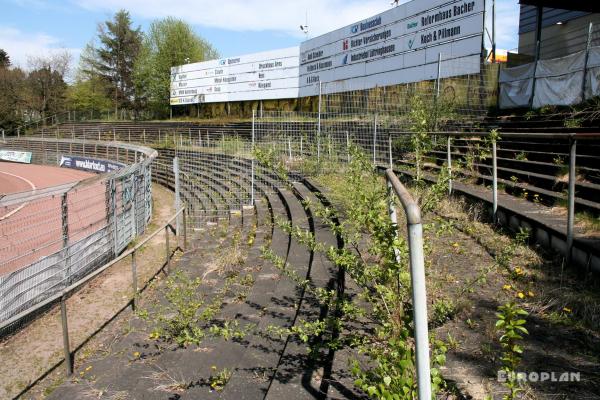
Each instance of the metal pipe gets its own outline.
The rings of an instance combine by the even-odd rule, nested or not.
[[[431,378],[429,352],[429,346],[427,310],[423,242],[423,233],[421,215],[419,206],[391,169],[386,169],[386,178],[399,199],[406,214],[408,229],[408,241],[410,257],[410,262],[413,308],[413,316],[415,331],[415,341],[418,396],[420,400],[431,400]]]
[[[133,299],[132,300],[132,310],[135,311],[137,306],[138,296],[137,274],[136,255],[136,250],[131,253],[132,258],[131,258],[132,280]]]
[[[251,168],[251,205],[252,207],[255,203],[255,162],[254,155],[252,155]],[[257,111],[253,110],[252,123],[252,152],[254,152],[255,146],[255,117],[256,112]]]
[[[447,162],[449,178],[448,185],[448,192],[450,196],[452,193],[452,168],[451,147],[451,138],[449,135],[447,138]]]
[[[584,77],[583,75],[582,88],[581,94],[582,93],[581,101],[585,101],[585,92],[587,76],[588,63],[589,59],[589,54],[591,45],[593,29],[593,22],[590,22],[589,24],[585,55],[583,71]]]
[[[165,253],[166,257],[165,264],[165,270],[168,274],[169,271],[170,261],[170,255],[169,234],[169,225],[165,225]]]
[[[317,161],[320,161],[320,147],[321,125],[321,110],[322,88],[322,82],[319,82],[319,87],[318,108],[318,117],[317,138]]]
[[[350,146],[349,133],[350,132],[346,131],[346,135],[347,153],[347,160],[349,164],[351,160],[350,155]]]
[[[188,244],[187,223],[187,220],[188,216],[186,208],[184,208],[183,211],[183,233],[184,239],[183,244],[183,248],[184,252],[187,248]]]
[[[492,217],[493,223],[497,223],[498,219],[497,220],[498,200],[498,187],[497,164],[497,143],[495,139],[492,142],[492,159],[493,167],[492,165],[493,184],[492,188],[493,200],[493,208]]]
[[[376,150],[377,130],[377,114],[374,115],[374,120],[373,139],[373,164],[376,165]]]
[[[391,135],[388,135],[388,140],[389,158],[389,164],[390,168],[393,168],[393,164],[392,149],[392,142]]]
[[[65,360],[67,376],[72,375],[73,371],[73,366],[71,354],[70,349],[67,314],[66,303],[66,293],[63,293],[60,303],[61,303],[61,316],[63,339],[63,344]]]
[[[179,158],[174,156],[173,161],[173,169],[175,188],[175,210],[179,210],[181,206],[180,187],[179,164]],[[178,236],[180,233],[180,220],[179,215],[176,219],[176,230]]]
[[[568,189],[568,209],[567,232],[567,258],[569,264],[572,258],[572,252],[574,233],[575,202],[576,165],[576,149],[577,139],[571,139],[570,142],[569,174]]]

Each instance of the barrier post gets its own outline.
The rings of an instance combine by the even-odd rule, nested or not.
[[[374,117],[373,137],[373,164],[376,165],[376,150],[377,130],[377,114],[375,114]]]
[[[572,257],[572,252],[574,233],[575,190],[576,176],[576,146],[577,142],[575,138],[571,136],[570,143],[569,174],[568,187],[568,206],[567,229],[567,260],[570,264]]]
[[[183,250],[185,251],[187,248],[188,244],[187,225],[188,216],[186,207],[185,209],[184,207],[183,214]]]
[[[351,159],[350,156],[350,146],[349,133],[348,131],[344,132],[346,133],[347,157],[347,161],[349,164]]]
[[[62,297],[60,302],[61,306],[61,321],[63,337],[63,344],[67,376],[71,376],[73,372],[73,366],[71,354],[70,349],[67,314],[66,301],[66,293],[64,293]]]
[[[144,127],[142,134],[143,132],[143,143],[146,144],[146,131]]]
[[[255,162],[254,155],[252,155],[251,164],[251,201],[250,205],[253,206],[255,203]],[[251,148],[252,152],[254,152],[255,146],[255,124],[256,110],[253,110],[252,123],[252,144]]]
[[[133,299],[132,300],[132,311],[135,311],[137,307],[138,296],[137,275],[136,253],[135,249],[131,254],[132,256],[131,260],[132,280]]]
[[[428,400],[432,399],[431,390],[431,377],[429,351],[429,344],[425,276],[423,242],[423,233],[421,215],[419,206],[394,173],[392,169],[387,169],[386,176],[388,184],[400,200],[406,215],[408,230],[408,241],[410,257],[410,267],[412,292],[416,363],[418,400]]]
[[[2,134],[2,140],[5,141],[5,133],[4,129],[1,130]],[[43,139],[43,135],[42,133],[42,137]]]
[[[391,135],[392,134],[388,135],[388,142],[389,158],[389,162],[390,168],[394,169],[393,168],[393,164],[392,147],[392,142]]]
[[[170,257],[169,232],[169,225],[165,225],[165,254],[166,258],[165,263],[165,271],[168,275],[169,272],[170,262]]]
[[[320,147],[321,125],[321,113],[322,91],[322,82],[319,82],[319,86],[318,107],[318,116],[317,137],[317,161],[320,162]]]
[[[493,185],[492,189],[493,199],[493,211],[492,215],[493,223],[497,223],[498,219],[497,220],[498,200],[498,187],[497,164],[497,143],[495,139],[493,139],[492,144],[492,160],[493,166],[492,170],[493,178]]]
[[[587,76],[588,63],[589,59],[589,54],[591,45],[593,29],[593,22],[590,22],[589,24],[587,40],[586,47],[584,64],[583,71],[583,78],[581,96],[581,102],[585,101],[585,92]]]
[[[175,213],[180,209],[181,200],[180,195],[180,188],[179,165],[179,161],[178,157],[173,157],[173,171],[175,183]],[[179,214],[176,218],[176,230],[178,237],[180,233],[180,219]]]
[[[449,178],[448,185],[448,194],[451,195],[452,193],[452,169],[451,148],[451,138],[449,135],[447,138],[447,161]]]

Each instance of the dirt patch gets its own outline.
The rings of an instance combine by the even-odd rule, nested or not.
[[[427,217],[426,241],[430,250],[427,257],[428,271],[428,297],[430,301],[429,317],[436,336],[448,345],[447,363],[442,370],[444,377],[464,395],[477,399],[499,399],[508,392],[498,380],[498,371],[502,368],[499,332],[495,327],[499,306],[513,300],[528,312],[526,328],[529,332],[522,341],[524,350],[519,372],[554,373],[557,379],[564,373],[578,373],[581,379],[576,382],[528,382],[523,385],[522,397],[528,399],[600,399],[600,319],[597,315],[600,304],[597,283],[583,280],[564,268],[560,259],[539,249],[516,243],[513,237],[497,232],[489,225],[477,221],[476,210],[468,210],[465,202],[444,199],[436,214]]]
[[[63,359],[63,346],[59,307],[55,307],[30,324],[21,331],[0,343],[0,385],[0,398],[13,398]],[[110,268],[69,298],[67,304],[71,349],[77,349],[91,335],[98,330],[120,310],[127,306],[132,294],[130,260],[123,260]],[[164,235],[158,234],[137,254],[138,285],[141,286],[153,276],[161,265],[165,258]],[[159,226],[165,223],[173,213],[173,193],[158,185],[153,185],[154,217],[145,235],[151,233]],[[59,381],[64,374],[64,366],[60,365],[47,381],[52,386],[52,380]],[[88,346],[75,355],[80,358],[85,358],[89,351]],[[28,393],[26,397],[36,398],[43,397],[43,390],[36,393]]]

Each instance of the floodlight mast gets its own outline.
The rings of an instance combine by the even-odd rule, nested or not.
[[[305,23],[304,25],[300,25],[300,29],[306,36],[308,38],[309,31],[308,20],[308,11],[306,11],[305,19]]]

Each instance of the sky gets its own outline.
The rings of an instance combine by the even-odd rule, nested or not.
[[[130,12],[135,26],[141,26],[144,31],[153,20],[171,16],[178,17],[192,25],[196,32],[214,45],[222,57],[226,57],[299,45],[307,37],[298,27],[308,21],[310,38],[369,17],[392,7],[389,0],[229,0],[221,1],[203,0],[0,0],[0,47],[7,51],[14,65],[27,69],[30,56],[45,55],[65,49],[72,54],[72,66],[76,66],[81,49],[96,36],[98,24],[110,19],[115,12],[123,8]],[[519,7],[518,0],[496,0],[496,40],[498,49],[513,49],[517,47]]]

